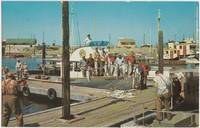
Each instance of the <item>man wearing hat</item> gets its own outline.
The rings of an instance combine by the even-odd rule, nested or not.
[[[2,126],[7,126],[8,124],[9,119],[12,113],[14,113],[16,117],[17,122],[17,126],[23,126],[23,118],[20,105],[19,98],[19,86],[17,84],[17,80],[16,82],[15,77],[13,73],[9,72],[7,75],[7,79],[2,82],[2,95],[3,99],[2,102],[3,106],[2,115]]]

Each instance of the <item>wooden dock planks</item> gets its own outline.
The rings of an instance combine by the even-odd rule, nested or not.
[[[52,109],[53,110],[48,112],[30,116],[24,118],[25,126],[51,126],[51,127],[55,126],[59,127],[64,126],[94,126],[110,126],[129,118],[133,117],[134,115],[135,114],[140,113],[144,110],[141,103],[143,103],[147,101],[151,101],[154,97],[154,88],[150,88],[146,90],[145,90],[140,93],[137,94],[137,98],[131,98],[122,100],[118,99],[114,99],[109,97],[104,98],[100,98],[99,100],[92,101],[78,105],[71,106],[71,110],[73,114],[76,114],[82,117],[84,117],[84,119],[71,123],[64,123],[58,120],[57,119],[62,116],[61,115],[61,109],[56,109],[58,110]],[[148,103],[148,109],[150,109],[154,108],[154,102],[152,102],[150,106]],[[15,126],[15,120],[12,120],[9,124],[9,126]]]

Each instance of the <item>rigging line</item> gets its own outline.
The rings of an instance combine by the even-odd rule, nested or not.
[[[172,33],[177,34],[179,30],[178,31],[174,29],[175,28],[170,26],[172,25],[169,25],[167,19],[165,17],[161,18],[163,19],[163,24],[164,22],[169,29],[170,31],[171,29]]]
[[[80,33],[79,26],[78,17],[78,13],[76,13],[77,23],[78,34],[78,38],[79,42],[78,40],[80,46],[81,44]]]

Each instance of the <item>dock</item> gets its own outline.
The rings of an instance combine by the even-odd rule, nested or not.
[[[77,121],[76,119],[71,121],[64,121],[60,119],[62,114],[62,108],[60,107],[47,110],[27,115],[24,116],[24,126],[29,127],[33,126],[52,127],[56,126],[63,127],[67,126],[74,127],[90,127],[94,126],[96,127],[101,126],[105,127],[110,126],[117,126],[121,123],[127,120],[133,119],[137,114],[141,114],[143,112],[147,110],[150,110],[155,108],[155,88],[151,87],[147,89],[142,91],[135,91],[136,97],[130,98],[125,98],[121,99],[105,96],[99,96],[99,98],[94,100],[89,101],[71,105],[71,112],[72,114],[77,116],[78,117]],[[16,123],[15,119],[11,119],[10,123],[9,121],[9,126],[14,126],[17,124]]]

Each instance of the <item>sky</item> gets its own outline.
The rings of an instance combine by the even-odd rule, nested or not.
[[[118,2],[99,2],[95,1],[91,2],[78,2],[73,1],[69,2],[70,18],[70,45],[77,45],[83,42],[87,34],[91,34],[92,40],[98,40],[111,41],[111,44],[116,44],[119,38],[125,37],[126,38],[130,38],[135,40],[137,45],[140,46],[142,42],[156,44],[157,42],[157,21],[158,9],[160,9],[161,23],[161,29],[164,33],[164,42],[171,40],[181,40],[185,37],[195,37],[197,28],[196,26],[197,20],[196,16],[197,14],[198,2],[133,2],[135,1],[128,2],[124,1]],[[40,44],[43,40],[43,32],[44,34],[44,41],[48,44],[56,43],[57,44],[62,44],[62,16],[61,3],[57,1],[46,2],[10,1],[2,1],[2,39],[13,38],[31,38],[35,37]]]

